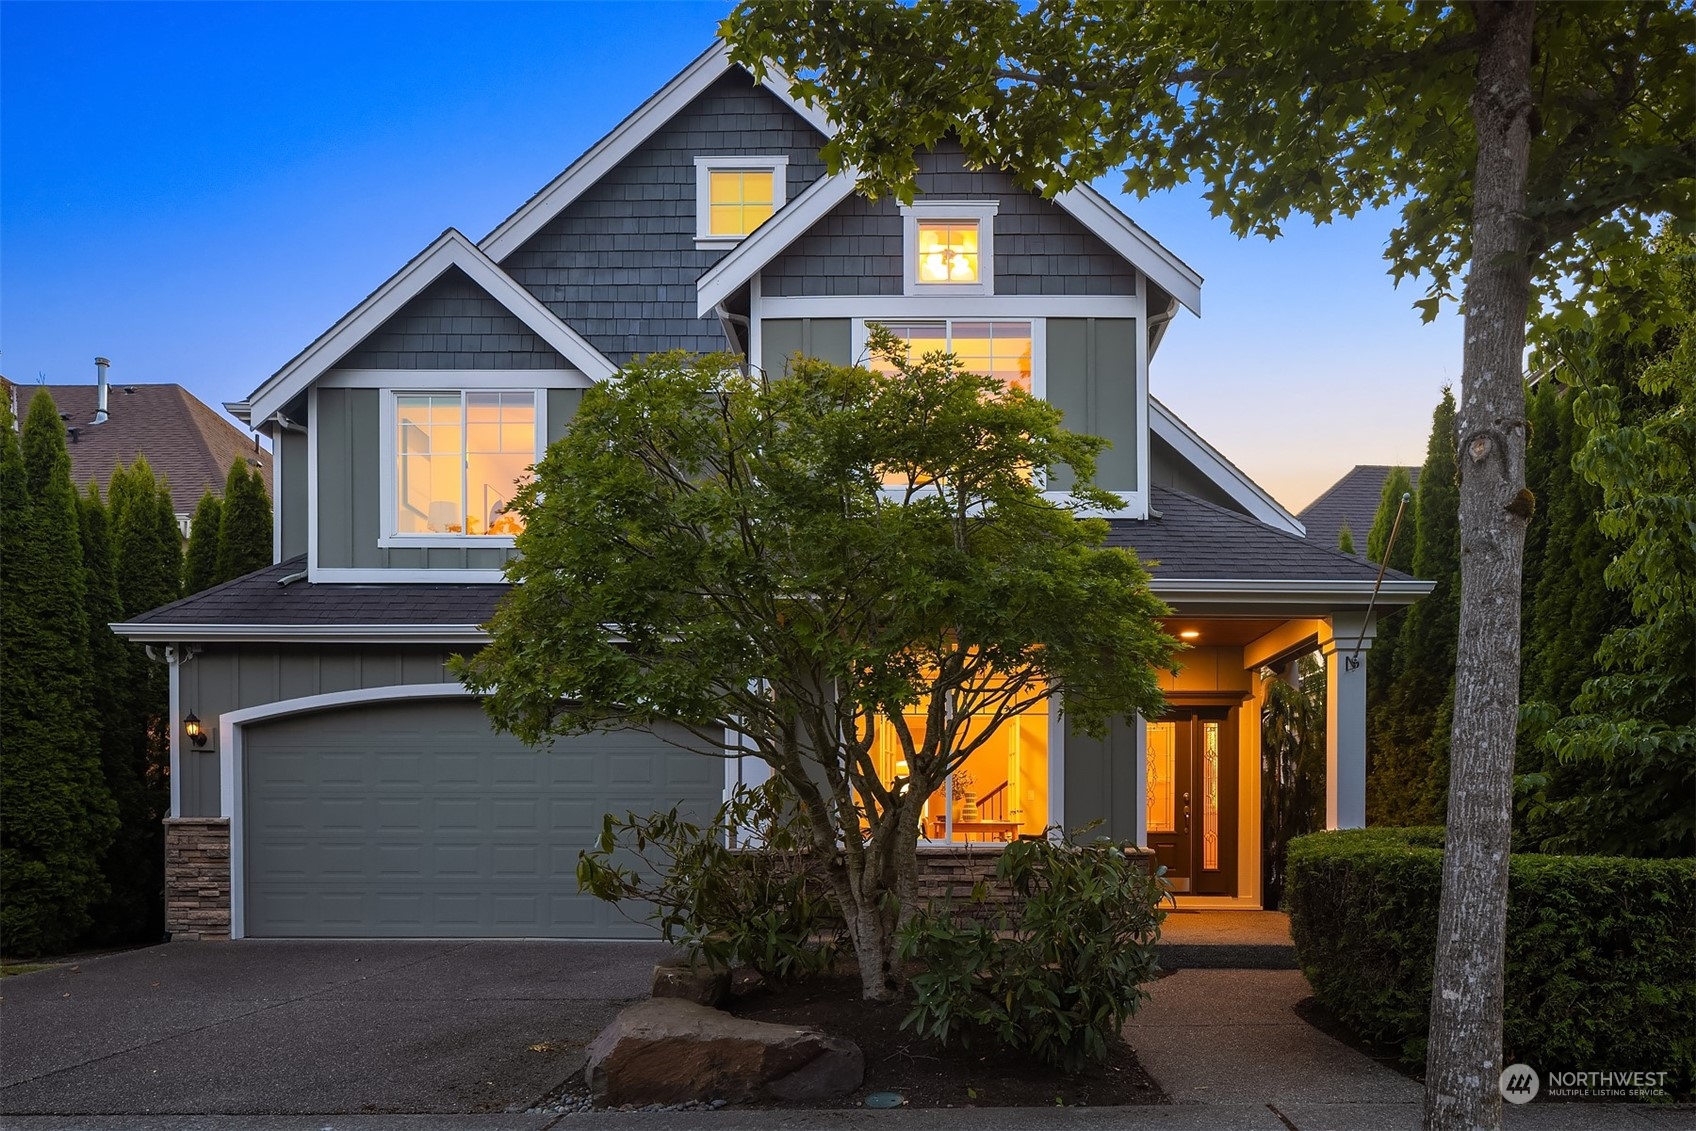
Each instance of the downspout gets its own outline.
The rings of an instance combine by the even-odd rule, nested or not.
[[[97,370],[97,409],[91,424],[96,425],[107,423],[109,417],[109,389],[107,372],[110,364],[109,360],[103,357],[95,357],[95,363]]]
[[[714,309],[723,330],[732,347],[733,352],[741,353],[746,360],[749,344],[744,334],[738,332],[737,327],[750,328],[751,324],[748,317],[730,312],[721,302]]]
[[[1148,348],[1150,360],[1155,355],[1167,329],[1177,313],[1180,305],[1176,297],[1170,297],[1166,310],[1149,316],[1149,341]]]

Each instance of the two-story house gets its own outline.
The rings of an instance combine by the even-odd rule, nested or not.
[[[1364,663],[1372,635],[1373,568],[1304,538],[1299,522],[1150,395],[1151,369],[1179,307],[1199,311],[1201,278],[1100,195],[1084,187],[1045,201],[996,171],[970,170],[949,146],[927,154],[914,204],[865,200],[818,159],[830,126],[775,79],[757,83],[715,46],[478,243],[449,229],[231,410],[274,442],[277,564],[118,626],[170,657],[173,716],[169,920],[183,934],[250,936],[618,936],[642,931],[575,889],[574,862],[608,812],[684,805],[703,815],[761,768],[686,752],[654,736],[624,731],[563,740],[541,754],[492,731],[477,702],[443,670],[448,655],[480,646],[521,517],[506,508],[515,482],[567,428],[583,391],[633,357],[664,349],[731,350],[772,371],[799,353],[846,363],[864,358],[868,322],[885,323],[920,349],[942,347],[1063,407],[1068,425],[1110,438],[1099,481],[1125,498],[1111,537],[1154,561],[1154,588],[1175,610],[1169,627],[1190,644],[1161,719],[1123,718],[1103,742],[1072,732],[1057,708],[1010,726],[970,764],[973,797],[933,797],[923,830],[929,843],[983,845],[1101,818],[1106,832],[1151,846],[1192,905],[1257,906],[1261,863],[1258,669],[1319,646],[1330,664],[1329,824],[1364,822]],[[1378,609],[1415,600],[1429,586],[1392,575],[1377,598]]]

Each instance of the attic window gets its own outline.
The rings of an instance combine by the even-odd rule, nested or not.
[[[704,246],[732,246],[765,222],[784,203],[787,158],[772,156],[696,157],[697,185],[697,243]]]
[[[997,201],[975,200],[954,202],[926,201],[903,207],[904,249],[904,292],[909,295],[939,293],[993,294],[993,238]]]

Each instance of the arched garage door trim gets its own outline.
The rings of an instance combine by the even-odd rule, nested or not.
[[[221,809],[230,822],[231,939],[246,938],[245,904],[244,771],[243,741],[246,724],[274,721],[287,716],[349,706],[419,699],[470,698],[474,694],[459,683],[434,683],[367,688],[300,697],[227,712],[220,719],[220,753]]]

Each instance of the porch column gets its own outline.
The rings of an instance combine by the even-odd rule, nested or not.
[[[1336,612],[1326,619],[1320,631],[1320,648],[1326,664],[1327,686],[1327,720],[1326,829],[1363,828],[1366,822],[1366,654],[1372,643],[1375,626],[1360,612]]]

